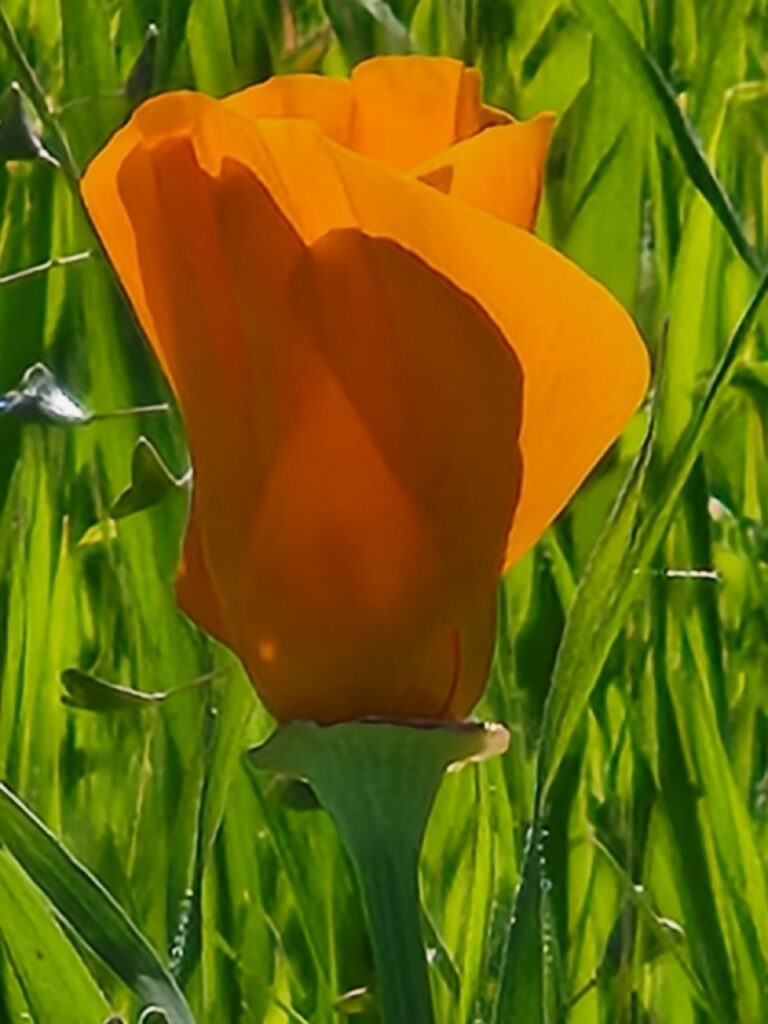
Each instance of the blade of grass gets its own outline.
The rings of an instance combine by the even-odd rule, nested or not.
[[[725,1022],[739,1019],[736,1010],[736,994],[714,889],[714,882],[707,857],[705,833],[698,812],[698,788],[686,762],[685,751],[673,707],[670,691],[675,684],[672,676],[678,671],[670,662],[667,603],[658,580],[654,590],[654,617],[656,632],[654,647],[654,673],[657,693],[659,729],[661,737],[659,765],[662,805],[673,837],[680,883],[679,895],[689,926],[689,935],[693,957],[715,1011],[715,1020]]]
[[[633,87],[639,90],[649,109],[655,111],[658,123],[671,138],[690,180],[710,205],[731,239],[736,250],[744,260],[755,272],[761,273],[764,261],[748,239],[730,198],[713,172],[689,122],[682,110],[672,89],[653,58],[641,45],[609,0],[576,0],[576,5],[592,27],[597,37],[604,41],[617,59],[617,63]]]
[[[107,1016],[109,1008],[97,985],[65,934],[52,916],[42,896],[7,851],[0,849],[0,904],[4,910],[0,922],[0,946],[4,945],[15,971],[21,982],[32,1013],[39,1022],[55,1021],[59,1024],[81,1024],[85,1021],[100,1022]]]
[[[348,60],[352,64],[378,53],[407,53],[410,48],[408,31],[397,19],[385,0],[323,0],[323,6]]]
[[[539,752],[539,807],[544,802],[611,647],[638,588],[638,570],[647,567],[669,525],[678,498],[695,463],[736,360],[744,348],[768,288],[768,274],[760,284],[732,333],[707,389],[664,472],[662,482],[642,523],[638,526],[640,498],[651,447],[652,428],[625,487],[587,565],[568,616],[553,675]]]
[[[0,5],[0,40],[5,47],[15,67],[16,73],[25,92],[32,103],[41,121],[56,143],[57,154],[70,187],[76,191],[79,178],[79,170],[72,154],[68,141],[51,109],[47,97],[34,69],[20,45],[16,32],[2,5]]]
[[[70,928],[146,1003],[161,1006],[172,1024],[194,1024],[194,1018],[180,990],[149,944],[109,893],[61,844],[46,827],[4,784],[0,783],[0,837],[27,874],[46,895]]]

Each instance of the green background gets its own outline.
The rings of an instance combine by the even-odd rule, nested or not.
[[[504,758],[448,776],[438,798],[421,864],[424,918],[437,1019],[446,1024],[745,1023],[768,1021],[768,904],[765,842],[768,819],[768,611],[767,321],[758,308],[768,214],[768,6],[764,0],[87,0],[4,0],[0,87],[17,78],[44,117],[47,149],[72,152],[68,175],[43,161],[20,161],[6,130],[0,140],[0,392],[14,388],[27,367],[41,359],[88,408],[103,412],[170,398],[101,256],[13,279],[16,271],[95,248],[72,188],[72,176],[123,121],[143,90],[191,86],[219,95],[276,73],[315,70],[338,75],[372,52],[451,54],[483,69],[486,99],[524,118],[546,108],[558,114],[538,231],[604,283],[632,311],[652,351],[655,369],[653,396],[559,522],[502,582],[498,655],[480,715],[507,723],[512,747]],[[185,517],[186,491],[172,488],[154,507],[118,518],[111,504],[129,482],[135,441],[145,435],[177,477],[188,468],[181,424],[176,412],[66,426],[0,416],[0,779],[0,934],[0,1023],[101,1024],[114,1012],[133,1022],[151,1002],[164,1003],[173,1022],[197,1022],[331,1023],[354,1011],[365,1024],[376,1021],[374,996],[338,997],[374,983],[357,889],[331,825],[301,789],[248,776],[241,754],[271,728],[232,657],[194,629],[174,607],[171,585]],[[166,692],[217,668],[227,673],[165,700],[140,701],[81,679],[80,707],[65,706],[61,672],[70,667],[147,692]],[[61,840],[74,859],[13,799],[12,789]],[[151,21],[161,30],[134,72]],[[78,861],[102,881],[113,900],[80,871]]]

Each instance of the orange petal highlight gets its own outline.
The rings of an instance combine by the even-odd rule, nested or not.
[[[521,228],[532,230],[538,209],[548,148],[555,117],[550,114],[542,114],[528,121],[488,128],[480,133],[456,144],[443,152],[432,156],[411,170],[412,175],[455,198],[491,213]]]
[[[360,64],[354,69],[350,80],[355,99],[353,130],[349,142],[350,148],[397,171],[406,171],[430,156],[475,133],[486,123],[480,101],[480,77],[475,70],[466,68],[458,61],[447,58],[409,57],[375,57]]]
[[[303,118],[314,122],[325,136],[342,145],[348,145],[351,137],[354,99],[349,80],[329,78],[312,74],[298,74],[272,78],[265,82],[233,94],[221,101],[227,108],[240,115],[252,120],[265,117]]]

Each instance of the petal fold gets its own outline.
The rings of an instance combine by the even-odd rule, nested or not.
[[[324,135],[341,145],[348,145],[351,137],[354,108],[354,97],[349,80],[330,78],[313,74],[296,74],[274,77],[263,83],[235,93],[221,101],[229,109],[243,117],[253,120],[266,117],[275,118],[301,118],[315,123]]]
[[[509,115],[481,103],[481,80],[479,71],[449,57],[376,57],[361,63],[353,70],[350,82],[354,98],[354,115],[352,131],[347,144],[354,151],[371,158],[396,171],[405,171],[462,140],[467,139],[489,126],[511,122]]]
[[[528,121],[488,128],[480,133],[428,158],[409,172],[416,178],[430,184],[454,198],[489,212],[521,228],[533,230],[542,189],[545,163],[554,120],[553,115],[542,114]]]

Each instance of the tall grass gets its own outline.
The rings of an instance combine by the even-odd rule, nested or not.
[[[188,86],[220,94],[276,73],[313,69],[336,75],[372,52],[452,54],[483,68],[487,99],[524,117],[546,108],[558,114],[539,231],[607,286],[633,312],[655,356],[654,396],[559,521],[503,582],[497,658],[481,714],[508,723],[513,742],[506,758],[446,778],[431,823],[421,872],[437,1019],[448,1024],[690,1024],[768,1021],[768,901],[765,852],[768,821],[768,459],[768,322],[759,304],[768,217],[768,4],[763,0],[30,0],[1,0],[0,87],[18,79],[45,119],[44,143],[66,166],[9,158],[0,171],[0,391],[7,392],[39,360],[90,409],[103,412],[171,400],[95,245],[72,189],[72,178],[146,91]],[[173,1021],[331,1024],[348,1011],[375,1022],[375,981],[358,896],[333,828],[302,791],[249,777],[240,754],[271,727],[232,657],[194,629],[175,608],[170,587],[185,517],[186,490],[166,484],[162,501],[126,516],[112,504],[129,483],[136,441],[147,437],[176,478],[188,468],[179,417],[173,412],[61,426],[0,415],[0,779],[0,1018],[2,1023],[99,1024],[113,1013],[135,1022],[144,1007],[163,1000]],[[140,700],[98,685],[90,676],[156,694],[216,670],[224,673],[163,700]],[[133,504],[149,503],[147,472],[137,472]],[[15,272],[81,253],[92,255],[22,275]]]

